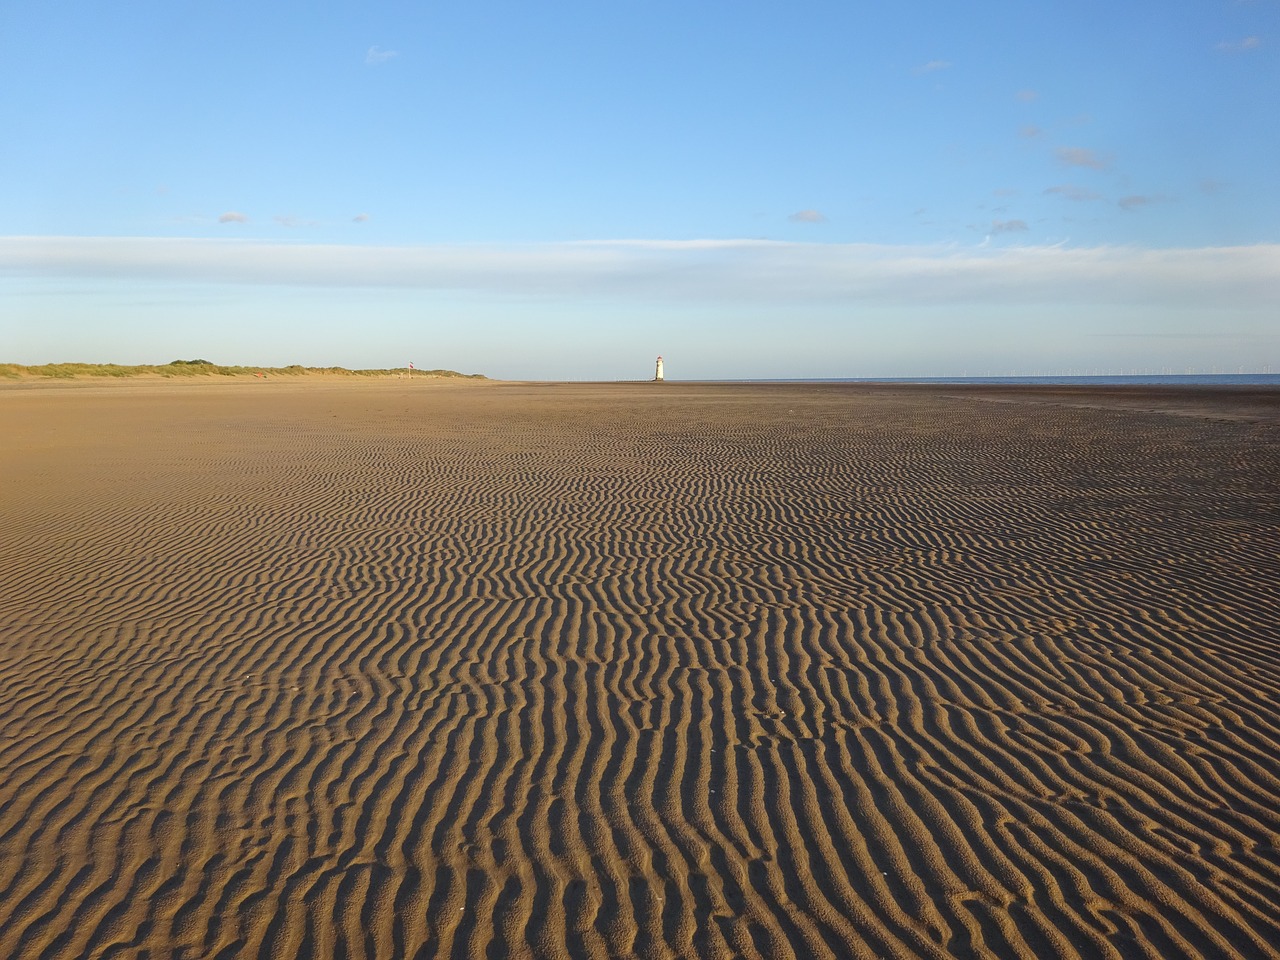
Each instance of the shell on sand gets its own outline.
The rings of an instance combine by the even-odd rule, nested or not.
[[[1088,394],[839,385],[464,385],[419,381],[0,388],[0,939],[2,957],[608,957],[1280,956],[1280,420],[1276,395]]]

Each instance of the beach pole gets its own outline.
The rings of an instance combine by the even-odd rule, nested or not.
[[[411,379],[414,366],[412,362],[408,362],[408,378]]]
[[[664,365],[662,356],[658,356],[656,362],[656,368],[654,380],[656,382],[662,382],[664,379]]]

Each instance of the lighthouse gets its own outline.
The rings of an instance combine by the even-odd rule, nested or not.
[[[664,372],[663,357],[657,356],[654,382],[662,382],[664,379]]]

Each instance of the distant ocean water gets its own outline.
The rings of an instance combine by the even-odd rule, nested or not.
[[[1240,374],[1136,375],[959,377],[899,377],[772,379],[748,380],[730,382],[779,383],[783,382],[806,383],[862,383],[1031,385],[1114,386],[1132,385],[1163,386],[1261,386],[1280,387],[1280,373],[1244,373]]]

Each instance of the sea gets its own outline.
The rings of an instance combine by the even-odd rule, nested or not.
[[[777,383],[883,383],[960,385],[967,384],[1041,385],[1046,386],[1202,386],[1280,387],[1280,373],[1238,373],[1234,374],[1190,374],[1035,376],[934,377],[896,377],[772,379],[741,380],[724,382]]]

